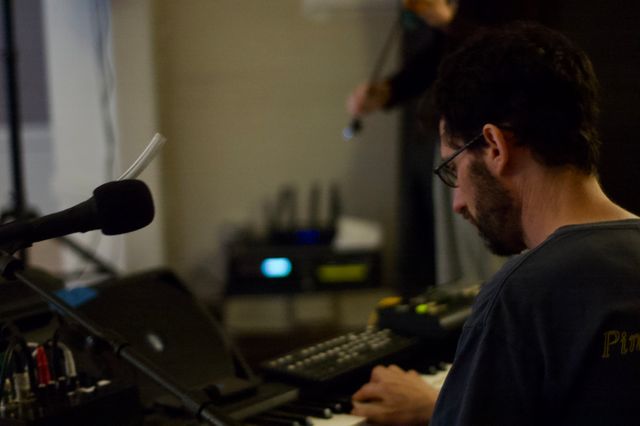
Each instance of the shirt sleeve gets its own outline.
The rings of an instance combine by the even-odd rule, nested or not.
[[[421,95],[434,83],[440,63],[445,55],[480,28],[500,25],[515,20],[539,20],[540,12],[537,1],[529,0],[459,0],[458,10],[452,22],[445,31],[433,30],[433,37],[417,53],[407,60],[403,68],[388,79],[391,89],[391,95],[385,106],[388,110],[408,100]]]
[[[391,95],[385,106],[388,109],[396,106],[422,94],[432,85],[436,78],[439,65],[446,49],[446,40],[445,35],[441,32],[434,32],[433,36],[430,41],[405,63],[402,69],[388,79],[391,90]]]

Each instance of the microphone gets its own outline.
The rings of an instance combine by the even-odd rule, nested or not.
[[[106,235],[114,235],[126,233],[145,227],[154,219],[154,207],[151,194],[146,184],[138,180],[122,180],[106,183],[96,188],[93,192],[93,197],[77,205],[62,211],[41,217],[24,221],[16,221],[0,226],[0,248],[13,251],[28,247],[36,242],[59,237],[78,232],[84,232],[99,229]]]

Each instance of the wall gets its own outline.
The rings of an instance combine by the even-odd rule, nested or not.
[[[637,195],[637,183],[640,179],[640,168],[636,165],[640,154],[640,146],[635,137],[640,131],[640,110],[637,105],[640,92],[640,81],[637,77],[637,72],[640,67],[640,43],[638,43],[638,22],[640,22],[640,3],[628,2],[618,7],[611,8],[599,1],[588,1],[566,0],[559,3],[553,3],[545,22],[552,26],[561,30],[566,34],[589,55],[600,83],[601,115],[599,126],[602,142],[600,176],[604,190],[614,201],[636,214],[640,214],[640,199]]]
[[[385,232],[387,261],[394,241],[397,130],[395,114],[378,114],[365,122],[365,130],[359,140],[346,143],[341,139],[341,129],[350,121],[344,110],[345,97],[353,86],[368,77],[395,15],[387,9],[337,11],[322,21],[303,16],[303,2],[299,0],[265,1],[261,0],[231,1],[192,0],[184,2],[161,0],[155,2],[156,57],[161,130],[169,139],[163,158],[168,263],[180,273],[187,275],[198,261],[210,262],[227,226],[245,225],[260,228],[264,221],[263,209],[266,202],[273,201],[282,185],[294,184],[303,196],[313,182],[338,183],[341,188],[345,213],[381,222]]]
[[[109,46],[110,40],[94,30],[104,27],[104,2],[75,0],[67,0],[59,3],[48,1],[43,2],[44,31],[50,116],[50,125],[55,168],[52,180],[52,189],[59,209],[73,205],[90,197],[93,189],[113,176],[116,152],[115,141],[107,134],[107,129],[114,129],[112,109],[113,105],[105,95],[112,96],[112,92],[107,86],[105,75],[106,68],[102,67],[100,61],[104,56],[99,53],[100,46]],[[100,256],[119,266],[123,264],[124,254],[121,238],[102,238],[100,234],[95,232],[73,236]],[[66,270],[82,269],[82,262],[70,255],[65,257]]]
[[[58,210],[88,199],[95,187],[118,176],[140,153],[155,131],[155,101],[152,96],[154,88],[151,55],[151,40],[149,2],[143,1],[76,0],[54,1],[43,1],[43,17],[52,146],[55,167],[51,183]],[[164,263],[163,255],[161,199],[157,175],[158,164],[154,164],[139,177],[148,182],[161,208],[152,226],[125,236],[105,237],[97,231],[74,236],[89,248],[124,272],[145,269]],[[78,262],[77,256],[67,255],[66,270],[84,268],[84,262]],[[114,19],[113,28],[116,35],[112,41],[112,7]]]
[[[245,225],[260,228],[264,221],[262,210],[266,201],[273,201],[282,185],[295,184],[303,194],[313,182],[340,184],[345,213],[381,222],[384,229],[386,261],[390,261],[394,243],[397,121],[394,114],[378,114],[367,120],[360,140],[344,143],[340,133],[349,120],[344,110],[345,97],[351,88],[369,75],[395,15],[388,9],[338,10],[320,20],[303,15],[303,2],[295,0],[233,2],[194,0],[185,1],[67,0],[63,2],[44,2],[53,137],[57,164],[55,181],[56,197],[62,205],[70,205],[87,197],[92,188],[130,164],[156,130],[169,138],[159,157],[141,177],[151,186],[158,213],[152,226],[120,239],[90,236],[100,242],[101,254],[118,262],[125,272],[163,265],[173,268],[190,283],[195,265],[212,265],[217,248],[229,225]],[[352,312],[356,303],[367,313],[377,295],[373,293],[362,303],[352,294],[338,302]],[[109,145],[104,112],[108,111],[116,145]],[[367,315],[359,314],[348,322],[361,323]],[[109,99],[105,109],[103,88],[107,82]],[[114,159],[109,168],[105,159],[112,154]],[[98,15],[111,23],[105,28]],[[99,39],[104,57],[97,53]]]
[[[118,129],[118,138],[121,164],[130,165],[143,150],[153,135],[161,130],[158,122],[154,56],[153,51],[153,32],[151,16],[152,0],[111,0],[113,45]],[[161,150],[157,157],[139,177],[147,183],[153,195],[156,211],[153,223],[146,228],[126,236],[125,241],[126,252],[125,267],[128,271],[140,270],[166,265],[165,238],[163,234],[164,226],[162,175],[161,165],[163,152]]]

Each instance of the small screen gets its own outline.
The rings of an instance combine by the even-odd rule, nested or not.
[[[262,261],[260,269],[264,277],[269,278],[284,278],[290,275],[292,270],[292,264],[289,258],[282,257],[275,258],[267,258]]]

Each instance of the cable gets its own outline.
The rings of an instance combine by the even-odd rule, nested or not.
[[[12,376],[13,380],[13,386],[15,394],[15,400],[18,402],[26,401],[31,399],[33,384],[33,378],[32,359],[29,350],[29,346],[25,340],[22,337],[16,336],[15,347],[13,359],[14,367],[14,371]]]
[[[50,365],[46,354],[44,346],[41,345],[36,348],[36,359],[38,375],[38,385],[41,386],[43,385],[46,386],[52,381]]]
[[[3,385],[0,388],[0,400],[4,396],[4,384],[6,376],[7,370],[8,372],[7,366],[12,360],[15,347],[16,344],[15,341],[12,341],[5,352],[3,356],[2,365],[0,369],[0,381]]]
[[[166,139],[163,135],[156,133],[140,155],[138,157],[131,165],[117,180],[135,179],[147,166],[155,157],[157,153],[166,141]]]
[[[58,346],[62,349],[64,355],[65,367],[65,371],[68,379],[72,380],[77,378],[77,373],[74,355],[67,345],[61,342],[58,342]]]

